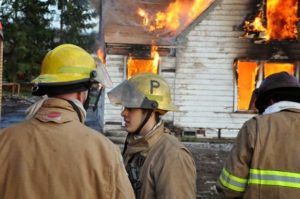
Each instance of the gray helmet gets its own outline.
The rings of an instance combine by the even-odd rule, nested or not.
[[[281,100],[300,101],[300,86],[299,82],[295,77],[291,75],[286,72],[280,72],[271,75],[266,78],[262,83],[258,89],[254,90],[253,94],[252,95],[252,103],[255,102],[255,106],[259,111],[259,113],[263,113],[265,109],[266,109],[268,105],[268,101],[275,98]]]

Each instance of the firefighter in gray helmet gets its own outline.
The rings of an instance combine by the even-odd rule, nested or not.
[[[169,111],[177,111],[177,107],[172,103],[169,86],[163,78],[154,74],[139,74],[123,82],[107,94],[112,104],[121,105],[125,108],[121,114],[124,118],[125,128],[128,133],[123,153],[126,169],[135,192],[137,199],[153,199],[157,198],[172,199],[196,199],[196,171],[194,161],[191,154],[175,137],[171,135],[169,130],[165,128],[160,116]]]
[[[220,193],[220,198],[233,198],[256,199],[261,198],[284,199],[298,199],[300,195],[300,159],[299,155],[300,147],[300,85],[297,79],[286,72],[280,72],[268,76],[262,83],[259,88],[253,91],[253,102],[261,115],[254,117],[246,122],[241,129],[220,176],[218,182],[218,190]]]
[[[93,84],[106,86],[102,77],[106,75],[97,68],[102,66],[97,64],[92,56],[80,47],[70,44],[63,44],[50,51],[43,60],[41,74],[33,81],[35,84],[34,95],[48,95],[47,99],[43,98],[29,108],[27,120],[21,123],[5,129],[0,132],[0,199],[15,199],[19,198],[34,199],[48,198],[63,199],[134,199],[134,193],[124,167],[119,149],[100,133],[84,125],[86,114],[84,104],[88,97],[88,90]]]

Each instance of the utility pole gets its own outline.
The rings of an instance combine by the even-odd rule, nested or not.
[[[0,121],[1,119],[2,100],[2,90],[3,74],[3,44],[4,40],[3,33],[3,29],[1,21],[0,22]],[[1,124],[0,127],[1,129]]]

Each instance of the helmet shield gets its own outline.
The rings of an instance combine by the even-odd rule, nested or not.
[[[134,84],[127,80],[126,80],[109,92],[108,93],[108,97],[111,103],[115,105],[121,105],[128,108],[135,108],[152,109],[156,109],[158,105],[156,101],[149,100],[145,95],[138,90]]]
[[[98,58],[96,58],[96,63],[97,67],[96,69],[97,75],[95,79],[95,81],[99,82],[99,83],[105,87],[111,88],[113,85],[112,81],[107,71],[105,66],[100,62]]]

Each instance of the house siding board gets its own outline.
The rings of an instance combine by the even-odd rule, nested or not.
[[[116,55],[108,55],[107,58],[107,70],[110,76],[113,83],[113,87],[114,87],[123,81],[124,61],[124,56]],[[106,88],[105,102],[104,117],[104,123],[111,122],[122,122],[122,118],[120,114],[123,107],[119,106],[113,106],[109,101],[107,94],[112,88]]]
[[[248,40],[239,38],[244,33],[235,29],[240,26],[248,12],[252,12],[250,0],[243,1],[229,0],[224,0],[219,4],[196,26],[186,36],[186,48],[177,50],[177,73],[175,82],[176,98],[175,103],[179,105],[181,112],[175,113],[174,120],[174,124],[181,127],[200,128],[239,129],[244,122],[254,115],[251,114],[244,114],[234,113],[234,76],[233,63],[236,58],[241,57],[254,57],[265,52],[265,47],[259,48]]]

